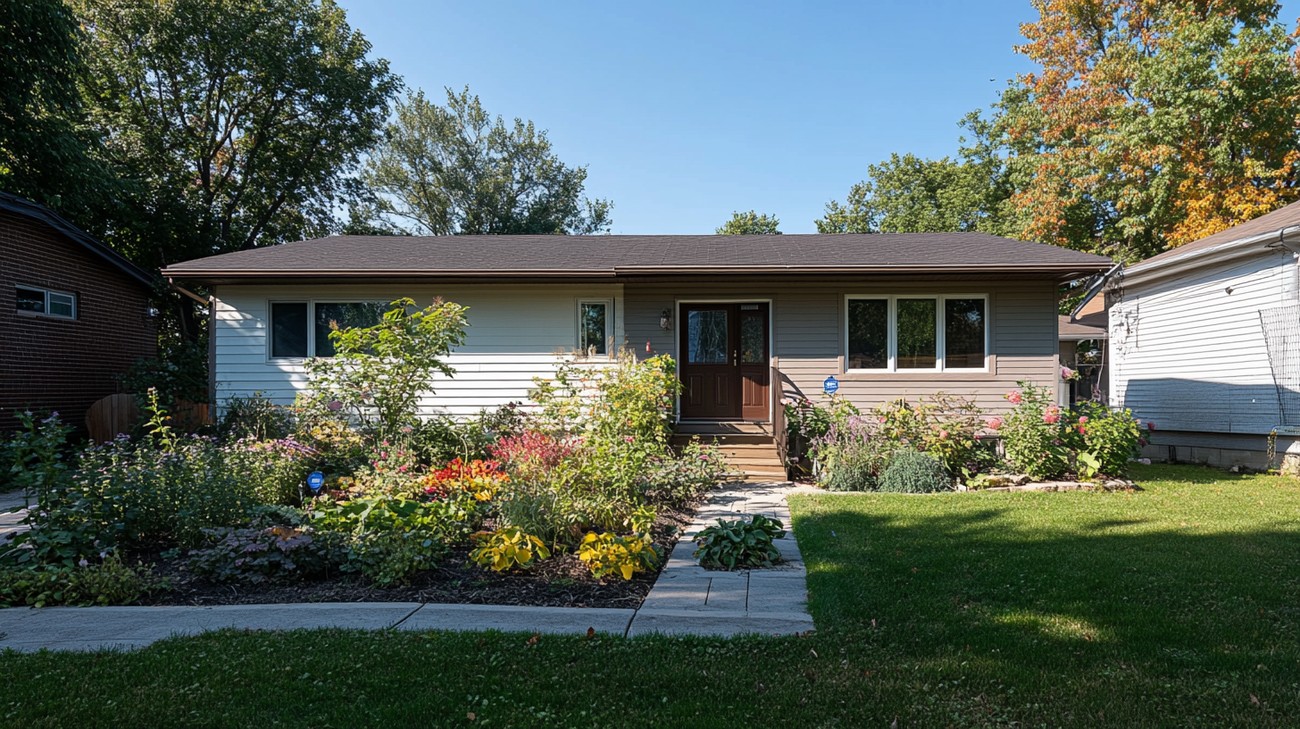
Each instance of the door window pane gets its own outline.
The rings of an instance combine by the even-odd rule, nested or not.
[[[692,310],[688,312],[687,335],[687,362],[694,364],[726,364],[728,360],[728,312],[724,310]]]
[[[608,305],[604,302],[581,302],[579,307],[580,348],[585,355],[608,355],[607,334],[607,315]]]
[[[741,314],[740,326],[741,346],[740,350],[741,364],[764,364],[768,363],[766,340],[766,323],[763,317],[751,314]]]
[[[934,369],[937,365],[937,335],[936,326],[937,308],[935,299],[901,299],[897,300],[897,315],[898,369]]]
[[[17,310],[38,313],[45,313],[45,300],[44,291],[30,289],[19,287],[16,292],[17,294]]]
[[[851,299],[848,303],[848,369],[884,369],[888,367],[888,301],[883,299]]]
[[[333,356],[334,348],[329,336],[335,326],[340,329],[372,327],[377,324],[386,308],[385,304],[374,302],[361,302],[359,303],[316,303],[315,308],[315,354],[322,357]]]
[[[945,353],[944,360],[945,368],[983,368],[985,364],[985,301],[981,299],[946,299],[945,304]]]
[[[308,348],[308,323],[307,310],[308,304],[300,302],[274,302],[270,304],[272,337],[271,354],[272,358],[299,358],[307,356]]]

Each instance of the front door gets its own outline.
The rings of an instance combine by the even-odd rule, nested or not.
[[[679,314],[683,419],[736,420],[767,421],[769,413],[770,346],[769,335],[769,306],[765,303],[702,303],[682,304]]]

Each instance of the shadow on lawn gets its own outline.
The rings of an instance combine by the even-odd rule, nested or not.
[[[797,509],[796,530],[809,573],[810,606],[821,634],[845,633],[897,649],[913,660],[944,659],[956,652],[973,651],[1028,667],[1071,662],[1155,661],[1178,665],[1253,670],[1266,663],[1296,667],[1300,643],[1300,533],[1271,526],[1198,530],[1160,516],[1089,514],[1087,504],[1073,512],[1083,518],[1066,519],[1061,512],[1032,507],[955,509],[952,513],[919,513],[904,500],[820,501],[814,509]]]

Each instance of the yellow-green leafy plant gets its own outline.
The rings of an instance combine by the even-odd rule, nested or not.
[[[616,573],[626,580],[631,580],[635,573],[652,570],[659,565],[661,558],[659,551],[651,542],[648,536],[630,535],[626,536],[618,535],[608,532],[601,533],[589,532],[583,539],[579,547],[578,557],[587,564],[594,577],[601,578]]]
[[[539,560],[548,558],[551,553],[540,538],[527,533],[518,527],[505,527],[492,532],[481,532],[473,536],[478,546],[469,554],[471,561],[483,568],[499,572],[503,572],[514,568],[527,569]]]

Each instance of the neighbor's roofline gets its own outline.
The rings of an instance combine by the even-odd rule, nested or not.
[[[46,224],[141,283],[152,288],[157,281],[157,277],[140,268],[115,251],[77,227],[44,205],[10,193],[0,192],[0,210],[11,212]]]
[[[1218,262],[1257,252],[1264,252],[1268,246],[1257,249],[1258,244],[1274,241],[1281,244],[1300,236],[1300,225],[1289,225],[1278,229],[1231,240],[1211,247],[1192,251],[1185,255],[1137,263],[1123,268],[1123,281],[1127,282],[1156,279],[1176,274],[1190,268],[1194,268],[1205,263]]]

